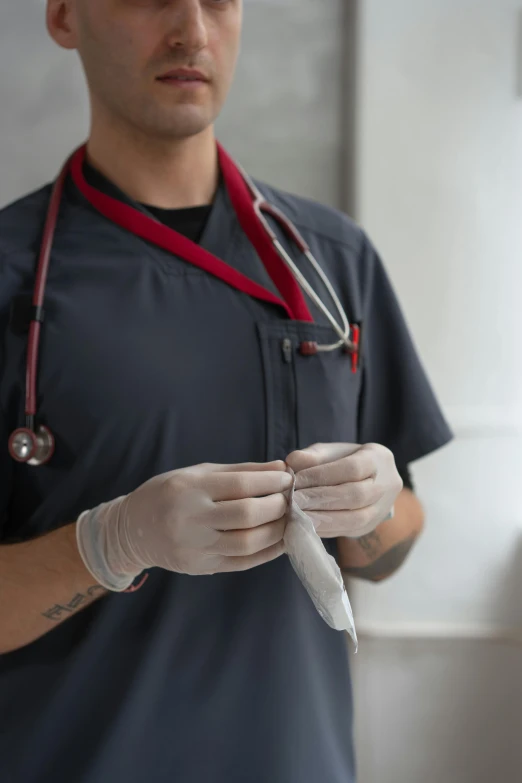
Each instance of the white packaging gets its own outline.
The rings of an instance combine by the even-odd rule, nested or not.
[[[320,615],[329,626],[335,630],[348,632],[354,643],[356,652],[358,644],[353,614],[341,571],[336,561],[326,550],[309,516],[300,509],[294,499],[295,479],[294,472],[288,469],[294,478],[293,488],[289,491],[289,505],[287,515],[287,524],[284,536],[286,551],[296,573],[308,593]]]

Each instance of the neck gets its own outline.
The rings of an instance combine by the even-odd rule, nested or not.
[[[218,185],[219,169],[216,144],[212,127],[202,133],[186,139],[161,141],[115,130],[107,127],[99,128],[93,125],[87,146],[87,158],[90,163],[127,195],[137,202],[166,209],[176,209],[211,204]]]

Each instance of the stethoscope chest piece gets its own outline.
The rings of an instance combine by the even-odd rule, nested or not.
[[[11,456],[16,462],[21,463],[28,464],[32,466],[41,466],[49,462],[53,455],[55,447],[55,440],[50,430],[44,426],[40,426],[36,432],[28,428],[19,428],[11,434],[8,444],[9,452]]]

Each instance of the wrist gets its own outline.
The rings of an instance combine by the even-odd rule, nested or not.
[[[121,497],[113,501],[101,505],[80,515],[76,524],[76,539],[79,552],[85,566],[97,582],[109,591],[118,592],[123,592],[128,589],[143,570],[142,566],[135,562],[130,553],[122,545],[120,534],[121,519],[125,517],[121,512],[125,498]]]

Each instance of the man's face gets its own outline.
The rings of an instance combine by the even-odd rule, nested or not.
[[[214,122],[222,107],[232,82],[239,49],[242,15],[242,0],[48,0],[48,27],[54,39],[65,48],[77,49],[82,60],[92,97],[93,109],[128,125],[142,133],[162,139],[182,139],[200,133]]]

